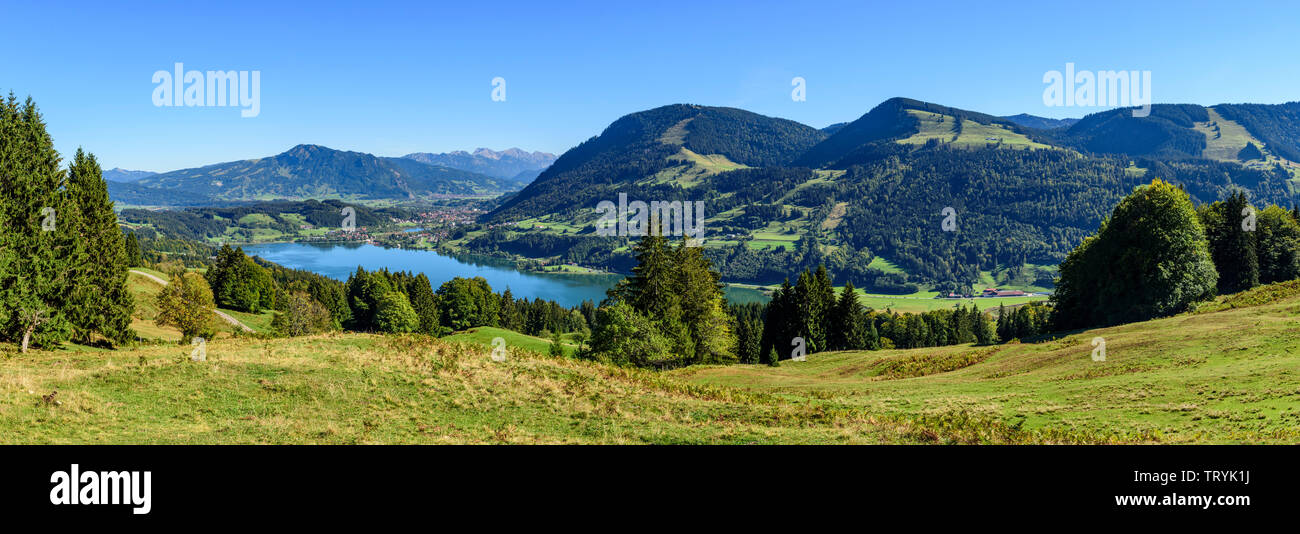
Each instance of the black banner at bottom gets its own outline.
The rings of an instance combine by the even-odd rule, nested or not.
[[[1039,515],[1093,519],[1112,516],[1165,518],[1193,522],[1211,518],[1285,514],[1295,510],[1300,476],[1295,447],[1190,446],[844,447],[700,447],[244,446],[0,446],[8,474],[0,490],[0,509],[7,520],[26,516],[160,525],[190,525],[205,517],[215,521],[274,518],[301,523],[326,523],[345,518],[406,518],[427,521],[446,516],[473,516],[493,522],[519,520],[537,526],[596,513],[632,514],[643,522],[671,522],[676,514],[695,516],[702,510],[727,511],[762,522],[762,513],[812,511],[859,514],[870,511],[903,517],[950,518],[957,513]]]

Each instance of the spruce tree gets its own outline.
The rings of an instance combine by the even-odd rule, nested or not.
[[[143,260],[138,237],[134,231],[126,232],[125,243],[126,257],[128,266],[143,266]]]
[[[431,287],[431,283],[425,274],[421,273],[407,280],[406,292],[409,296],[409,301],[419,320],[419,324],[416,331],[427,335],[439,335],[441,328],[439,321],[439,312],[435,295]]]
[[[798,335],[795,299],[795,289],[787,278],[775,292],[769,304],[762,335],[759,352],[760,356],[760,363],[775,365],[789,354],[792,339]]]
[[[67,176],[60,167],[60,160],[38,110],[30,97],[22,106],[11,93],[0,107],[0,241],[4,245],[0,262],[0,334],[6,339],[18,342],[23,353],[30,347],[50,347],[68,339],[71,329],[66,313],[69,291],[69,261],[75,254],[76,242],[68,224],[59,224],[59,219],[68,215],[66,196],[62,192]]]
[[[879,331],[876,326],[874,316],[870,314],[866,315],[867,335],[867,344],[866,348],[870,350],[880,350],[882,347]]]
[[[830,343],[830,332],[834,323],[831,315],[836,303],[836,299],[833,288],[833,283],[824,265],[819,264],[813,276],[813,284],[811,288],[811,299],[815,309],[810,319],[817,327],[816,339],[820,343],[815,351],[824,351],[829,349]]]
[[[681,321],[692,341],[691,360],[696,363],[726,364],[735,362],[737,358],[734,352],[735,341],[730,318],[724,309],[725,299],[720,282],[721,275],[713,269],[710,261],[704,256],[702,248],[687,246],[687,239],[682,239],[673,254],[676,274],[676,294],[680,296]]]
[[[1010,327],[1010,321],[1004,304],[1000,304],[996,328],[996,336],[1002,341],[1008,341],[1015,337]]]
[[[89,342],[92,334],[97,333],[117,344],[124,344],[136,337],[130,327],[135,302],[127,287],[129,261],[123,234],[117,223],[117,218],[98,164],[95,158],[78,149],[71,167],[66,191],[68,196],[68,215],[64,222],[72,232],[78,246],[72,248],[73,255],[69,263],[70,300],[67,311],[72,324],[74,340]]]
[[[867,348],[868,338],[862,307],[852,282],[846,282],[835,305],[831,318],[834,325],[830,333],[830,350],[861,350]]]
[[[1256,248],[1256,235],[1255,228],[1244,224],[1244,213],[1253,212],[1244,192],[1237,189],[1224,201],[1214,203],[1209,209],[1215,212],[1207,225],[1207,235],[1211,256],[1219,275],[1217,289],[1220,294],[1236,293],[1258,285],[1260,277],[1258,259]],[[1200,214],[1204,217],[1206,210],[1202,209]]]
[[[973,332],[976,344],[981,345],[987,345],[995,343],[997,339],[996,331],[987,314],[979,311],[977,307],[973,307],[974,317]]]

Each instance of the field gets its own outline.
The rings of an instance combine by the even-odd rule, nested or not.
[[[542,354],[547,353],[551,344],[551,340],[494,327],[479,327],[445,336],[442,340],[452,342],[461,342],[485,348],[489,350],[493,348],[492,340],[499,337],[505,341],[507,350],[513,347]],[[572,340],[572,334],[567,334],[560,340],[566,356],[572,356],[577,350],[577,345]]]
[[[136,310],[133,316],[132,327],[143,339],[170,341],[179,341],[181,334],[179,330],[168,326],[159,326],[153,322],[159,312],[154,300],[163,286],[155,280],[132,271],[128,276],[128,288],[133,296]],[[219,310],[258,332],[268,332],[274,315],[272,311],[265,311],[259,314],[255,314],[226,309]],[[230,335],[232,325],[218,318],[214,318],[218,337]],[[169,280],[168,275],[155,270],[144,268],[133,268],[132,270],[146,273],[164,281]]]
[[[1071,333],[1063,337],[987,347],[959,346],[925,349],[823,353],[775,367],[749,365],[697,367],[661,373],[544,356],[549,341],[494,328],[480,328],[442,338],[341,333],[290,339],[219,338],[207,343],[207,362],[190,361],[190,348],[162,342],[115,351],[71,345],[61,350],[18,353],[12,345],[0,345],[0,434],[2,443],[679,443],[718,444],[781,443],[844,444],[911,443],[1298,443],[1300,434],[1300,281],[1261,288],[1204,305],[1196,312],[1143,323]],[[491,339],[504,337],[509,352],[502,363],[490,358]],[[1105,359],[1095,362],[1094,338],[1104,339]],[[569,336],[566,353],[576,347]],[[49,403],[41,397],[57,391]]]
[[[835,413],[773,397],[668,380],[660,375],[514,351],[505,362],[494,362],[482,347],[420,338],[343,334],[274,341],[235,339],[209,343],[207,362],[191,362],[185,347],[159,346],[126,351],[66,351],[0,355],[0,432],[4,443],[134,443],[157,444],[310,443],[343,444],[402,443],[636,443],[685,444],[921,442],[926,438],[904,423],[875,422],[862,414]],[[45,403],[40,396],[56,390],[58,403]]]
[[[919,132],[907,138],[899,140],[899,143],[920,145],[932,140],[948,143],[955,147],[972,148],[981,148],[991,145],[1012,148],[1053,148],[1048,145],[1032,141],[1027,137],[1000,125],[985,125],[969,120],[963,120],[961,134],[957,135],[953,130],[956,118],[951,116],[919,110],[908,110],[907,112],[919,121]]]
[[[1263,288],[1204,307],[1209,311],[1136,324],[1080,332],[1037,343],[1014,343],[992,347],[969,347],[813,354],[804,362],[786,362],[779,368],[738,366],[676,371],[674,377],[703,385],[724,386],[796,398],[812,397],[882,415],[945,417],[964,413],[981,420],[994,420],[1033,432],[1066,432],[1072,436],[1108,437],[1120,441],[1175,443],[1300,443],[1300,283],[1278,288]],[[1105,361],[1094,361],[1094,337],[1104,338]]]
[[[954,299],[935,299],[932,292],[926,292],[903,296],[880,295],[868,294],[859,291],[861,304],[876,310],[890,310],[901,313],[918,313],[935,310],[952,308],[958,305],[966,307],[974,306],[981,310],[995,309],[1003,305],[1009,307],[1021,305],[1030,302],[1041,302],[1048,299],[1044,296],[992,298]]]

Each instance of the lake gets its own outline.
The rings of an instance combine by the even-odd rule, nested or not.
[[[432,251],[390,248],[368,244],[354,243],[311,244],[306,243],[276,243],[242,246],[249,256],[257,256],[285,267],[309,271],[338,280],[346,280],[359,266],[371,271],[385,268],[391,271],[407,271],[426,274],[435,290],[443,283],[457,276],[468,278],[482,276],[496,292],[509,288],[515,298],[552,300],[566,307],[576,306],[586,299],[598,303],[605,298],[605,292],[624,276],[615,274],[545,274],[520,272],[508,261],[476,257],[453,257]],[[728,299],[734,302],[762,302],[768,299],[758,290],[728,286],[725,290]]]

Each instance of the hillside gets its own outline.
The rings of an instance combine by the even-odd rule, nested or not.
[[[1023,113],[1017,115],[1003,116],[1002,118],[1026,127],[1044,130],[1067,127],[1076,123],[1080,120],[1075,118],[1057,119],[1042,117]]]
[[[958,346],[929,349],[811,354],[806,362],[785,361],[780,368],[737,366],[675,371],[672,377],[703,385],[731,387],[798,398],[813,397],[874,414],[905,416],[964,414],[1033,431],[1126,436],[1167,443],[1300,443],[1300,338],[1293,334],[1300,325],[1294,313],[1300,305],[1300,282],[1258,288],[1202,306],[1202,312],[1122,326],[1084,331],[1034,343],[1013,343],[991,347]],[[1093,361],[1093,338],[1104,338],[1105,361]]]
[[[206,362],[190,362],[188,347],[158,346],[118,352],[85,351],[7,355],[0,362],[0,431],[6,443],[284,444],[289,443],[365,444],[394,443],[506,443],[529,444],[582,443],[632,444],[857,443],[918,442],[905,427],[881,424],[850,414],[836,415],[769,397],[679,383],[648,372],[619,369],[567,359],[559,360],[516,351],[503,362],[493,362],[485,348],[425,339],[344,334],[284,340],[225,340],[208,343]],[[42,404],[40,395],[58,389],[60,406]]]
[[[768,117],[737,109],[678,104],[631,114],[618,119],[599,135],[566,152],[532,183],[488,215],[490,221],[508,221],[555,212],[557,208],[572,212],[587,212],[602,200],[616,200],[619,192],[647,198],[667,198],[682,177],[688,182],[698,180],[701,176],[745,166],[768,166],[783,165],[826,136],[823,132],[792,121]]]
[[[667,106],[624,116],[598,136],[565,153],[531,185],[506,199],[483,220],[494,228],[473,231],[447,247],[475,253],[547,259],[623,271],[629,266],[625,240],[595,237],[596,204],[626,194],[629,200],[689,200],[705,205],[705,248],[727,282],[770,284],[824,261],[834,276],[875,292],[901,295],[956,289],[984,282],[993,271],[1037,271],[1022,277],[1021,287],[1051,287],[1051,267],[1099,226],[1109,207],[1139,184],[1160,178],[1184,187],[1197,203],[1217,201],[1236,188],[1246,189],[1255,204],[1292,206],[1300,189],[1300,166],[1282,156],[1293,137],[1288,106],[1238,106],[1154,105],[1150,117],[1133,117],[1129,109],[1096,112],[1071,123],[1036,122],[1055,129],[1031,128],[1025,116],[1003,117],[905,98],[891,98],[851,122],[820,130],[735,109],[681,105]],[[940,231],[943,208],[956,212],[960,231]]]
[[[947,118],[943,129],[954,137],[962,134],[963,122],[991,128],[1000,136],[1024,136],[1025,128],[1009,120],[981,113],[900,97],[895,97],[881,103],[857,119],[836,130],[834,134],[795,159],[794,165],[813,167],[843,168],[849,163],[845,160],[872,144],[882,141],[898,141],[910,138],[925,131],[927,119],[930,123],[941,118]],[[943,139],[937,134],[932,137]]]
[[[781,366],[696,367],[665,373],[624,369],[510,348],[505,362],[492,361],[486,339],[451,340],[347,333],[288,339],[218,339],[207,343],[207,362],[189,361],[190,348],[164,344],[114,352],[73,346],[66,351],[0,352],[0,431],[5,443],[710,443],[1294,443],[1300,440],[1300,339],[1296,336],[1300,283],[1261,288],[1202,307],[1202,313],[1071,334],[1060,339],[992,346],[812,354],[806,362],[785,361]],[[1091,360],[1093,337],[1106,339],[1106,361]],[[43,403],[41,396],[57,389],[59,404]]]
[[[220,200],[318,199],[337,198],[357,200],[426,198],[453,195],[489,195],[518,189],[520,183],[465,171],[432,165],[405,158],[383,158],[359,152],[341,151],[314,145],[299,145],[272,157],[231,162],[169,172],[142,178],[132,183],[132,189],[116,188],[118,192],[127,191],[133,196],[121,199],[125,204],[166,205],[167,199],[176,192]]]
[[[123,183],[130,182],[156,174],[150,171],[144,171],[128,170],[120,168],[114,168],[103,171],[102,176],[107,182],[119,182]]]
[[[193,207],[172,210],[124,209],[119,212],[119,220],[129,229],[150,237],[156,232],[169,237],[198,241],[225,242],[246,242],[279,240],[310,236],[320,237],[331,231],[338,231],[344,217],[341,213],[346,206],[352,208],[354,227],[364,229],[392,223],[392,219],[410,219],[414,214],[399,208],[384,208],[344,203],[338,200],[274,201],[246,203],[230,207]]]

